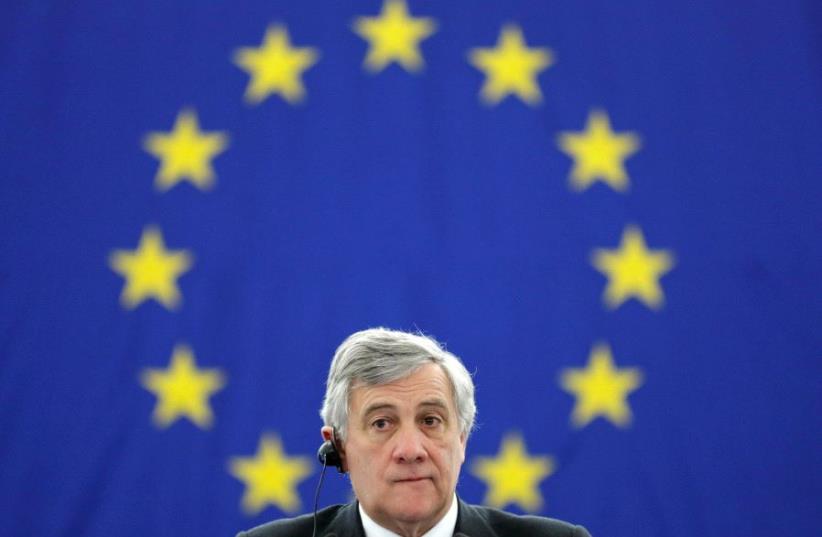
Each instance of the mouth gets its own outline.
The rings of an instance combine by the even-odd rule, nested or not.
[[[423,481],[430,479],[427,477],[408,477],[410,478],[398,479],[394,481],[397,483],[411,483]]]

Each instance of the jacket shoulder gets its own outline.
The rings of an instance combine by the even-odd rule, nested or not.
[[[246,531],[242,531],[237,534],[237,537],[302,537],[312,534],[314,523],[314,515],[311,513],[292,518],[285,518],[269,522]],[[344,505],[334,505],[323,509],[317,512],[317,535],[322,536],[324,530],[335,518]]]
[[[529,515],[517,515],[496,509],[473,505],[466,505],[466,515],[479,517],[491,530],[493,534],[503,537],[517,536],[519,535],[531,537],[591,537],[584,527],[572,524],[556,519],[545,517]]]

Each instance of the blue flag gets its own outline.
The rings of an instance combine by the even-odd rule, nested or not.
[[[356,330],[381,326],[431,334],[465,362],[477,385],[478,426],[471,436],[457,491],[467,502],[570,520],[603,537],[816,535],[819,530],[822,342],[822,70],[821,11],[816,2],[451,2],[375,0],[358,2],[18,2],[5,7],[0,42],[0,240],[0,525],[3,535],[74,536],[225,536],[272,519],[311,512],[320,469],[316,461],[325,376],[336,345]],[[319,505],[350,501],[348,477],[327,474]]]

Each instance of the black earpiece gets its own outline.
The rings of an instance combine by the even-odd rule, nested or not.
[[[318,460],[323,466],[319,481],[315,493],[312,537],[316,537],[317,533],[317,515],[320,490],[324,479],[325,471],[328,466],[333,466],[337,468],[340,473],[344,473],[342,459],[340,454],[336,447],[336,430],[332,427],[332,438],[324,442],[320,447],[317,453]],[[336,534],[326,534],[330,537],[332,537]]]
[[[319,462],[325,466],[332,466],[337,468],[340,473],[344,473],[342,459],[339,452],[336,447],[336,431],[332,429],[332,439],[325,441],[319,448],[317,455]]]

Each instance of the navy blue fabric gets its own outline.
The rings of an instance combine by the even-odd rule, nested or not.
[[[531,456],[552,456],[557,468],[540,483],[542,514],[584,525],[596,536],[812,536],[819,532],[822,317],[822,62],[819,2],[592,0],[584,2],[410,2],[411,15],[435,18],[437,31],[419,45],[426,67],[414,75],[395,63],[375,74],[362,68],[368,44],[350,29],[356,16],[376,16],[382,2],[14,2],[4,4],[0,25],[0,530],[5,535],[74,536],[223,536],[289,514],[272,505],[251,516],[239,507],[245,486],[228,471],[231,458],[253,456],[264,433],[278,434],[287,455],[313,458],[320,441],[318,411],[331,354],[348,334],[373,325],[423,331],[445,342],[476,376],[479,427],[471,438],[457,493],[469,503],[483,503],[488,486],[468,470],[476,457],[495,457],[506,434],[519,432]],[[209,399],[215,422],[206,430],[183,418],[162,429],[150,420],[157,398],[139,383],[146,368],[165,368],[176,343],[189,344],[200,368],[220,369],[227,383]],[[162,193],[153,186],[159,162],[142,147],[147,133],[169,131],[183,108],[196,111],[202,130],[226,132],[230,145],[212,160],[217,184],[206,192],[185,181]],[[178,279],[182,302],[174,311],[151,299],[129,310],[118,301],[125,280],[108,266],[112,251],[133,249],[149,224],[160,229],[169,249],[190,251],[194,265]],[[644,383],[627,397],[634,420],[625,428],[601,417],[580,428],[569,420],[576,399],[559,385],[562,370],[584,367],[596,342],[609,343],[616,366],[641,369]],[[550,47],[555,63],[537,75],[543,101],[533,107],[513,95],[492,106],[478,97],[485,75],[467,61],[471,48],[494,46],[504,24],[518,24],[529,47]],[[259,46],[268,25],[286,25],[293,45],[319,49],[319,61],[302,74],[307,99],[294,106],[275,94],[254,106],[242,100],[250,76],[231,61],[237,48]],[[670,251],[676,264],[660,278],[665,304],[657,310],[634,298],[610,309],[601,298],[608,279],[590,264],[597,248],[615,249],[627,225],[639,226],[650,249]],[[561,132],[582,131],[591,109],[607,111],[614,132],[636,132],[642,146],[625,161],[631,189],[620,193],[600,180],[579,193],[568,186],[573,160],[556,145]],[[328,474],[320,504],[346,503],[352,495],[346,478]],[[297,486],[302,512],[310,511],[319,467]]]

